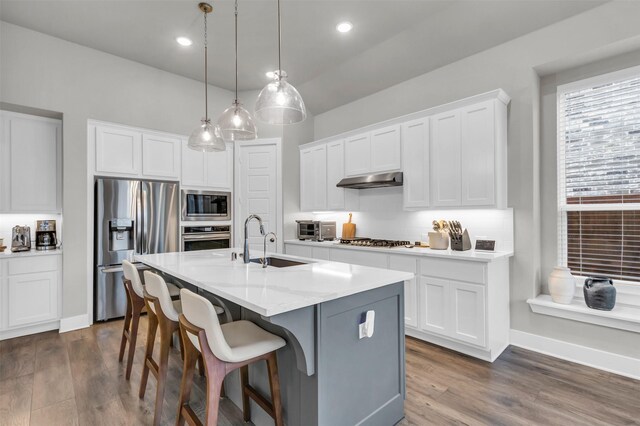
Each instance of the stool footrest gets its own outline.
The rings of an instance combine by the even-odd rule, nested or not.
[[[191,426],[202,426],[203,424],[199,419],[193,409],[187,404],[186,404],[181,407],[181,414],[184,418],[187,424]]]
[[[268,414],[272,417],[276,416],[275,415],[272,403],[255,390],[252,386],[247,384],[244,388],[243,392],[252,399]]]

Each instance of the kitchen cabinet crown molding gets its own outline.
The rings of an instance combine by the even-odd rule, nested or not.
[[[347,131],[298,146],[300,150],[333,141],[341,138],[343,139],[355,136],[361,133],[375,131],[387,126],[398,125],[402,124],[406,122],[424,118],[454,109],[461,108],[485,101],[490,100],[498,100],[506,106],[510,103],[511,98],[504,90],[499,88],[494,90],[443,104],[408,114]]]

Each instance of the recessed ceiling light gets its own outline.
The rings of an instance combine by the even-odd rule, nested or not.
[[[265,73],[266,77],[270,79],[272,79],[276,76],[275,75],[274,71],[269,71]]]
[[[352,23],[348,21],[346,21],[339,23],[336,27],[337,32],[346,33],[352,30],[353,26],[353,24]]]
[[[177,43],[181,45],[182,46],[188,46],[192,45],[192,40],[186,37],[182,37],[182,36],[176,38]]]

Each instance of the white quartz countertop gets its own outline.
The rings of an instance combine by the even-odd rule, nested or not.
[[[299,240],[286,240],[285,244],[301,245],[305,246],[330,248],[335,249],[356,250],[379,253],[383,253],[407,255],[465,260],[481,262],[490,262],[499,259],[513,256],[513,252],[499,251],[491,252],[471,250],[463,251],[454,251],[450,249],[444,250],[436,250],[428,248],[421,248],[415,247],[411,248],[401,247],[386,248],[380,247],[366,247],[341,244],[337,241],[324,241],[320,242],[307,240],[303,241]]]
[[[4,252],[0,253],[0,260],[5,259],[21,257],[43,256],[54,255],[62,255],[62,249],[48,250],[36,250],[34,249],[27,251],[11,252],[10,247],[7,247]]]
[[[276,257],[307,262],[307,264],[282,268],[270,267],[264,268],[256,263],[244,264],[241,258],[235,261],[230,261],[232,252],[238,252],[238,248],[187,252],[141,255],[136,255],[135,259],[154,268],[185,281],[266,317],[275,315],[381,287],[413,278],[414,274],[410,273],[313,259],[307,259],[294,256],[267,253]],[[263,253],[254,253],[252,257],[259,257]]]

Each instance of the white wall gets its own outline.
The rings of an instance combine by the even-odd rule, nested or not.
[[[23,226],[25,225],[30,227],[32,248],[35,248],[35,239],[36,221],[41,220],[56,220],[56,230],[59,243],[61,242],[62,216],[55,214],[0,214],[0,238],[4,239],[3,245],[7,246],[6,252],[10,251],[11,246],[12,228],[17,225]]]
[[[63,216],[67,225],[62,236],[64,243],[63,318],[86,314],[87,271],[88,266],[81,261],[92,248],[87,246],[86,189],[87,119],[95,119],[186,135],[190,134],[203,115],[203,84],[198,82],[4,22],[0,22],[0,102],[17,106],[63,113]],[[283,130],[276,126],[259,126],[259,137],[284,137],[283,163],[285,224],[289,222],[287,216],[298,210],[298,144],[312,141],[313,117],[301,124],[288,126]],[[232,103],[233,93],[210,85],[209,90],[209,110],[213,119]],[[246,92],[239,97],[251,112],[258,92]],[[292,224],[284,228],[291,238],[295,232]]]
[[[628,344],[638,339],[636,334],[546,316],[533,314],[526,303],[526,299],[539,294],[542,280],[541,266],[540,166],[539,109],[540,98],[538,69],[551,69],[571,65],[636,49],[640,46],[640,2],[615,1],[607,4],[402,83],[343,106],[316,116],[314,136],[318,139],[498,88],[504,89],[513,99],[509,107],[508,160],[509,206],[515,210],[515,255],[511,262],[511,325],[514,329],[625,355],[640,358],[640,345]],[[430,54],[426,51],[415,54]]]
[[[259,130],[259,138],[281,137],[283,142],[282,146],[283,168],[283,206],[284,236],[280,236],[283,240],[294,238],[296,233],[295,222],[299,209],[299,145],[313,141],[313,128],[314,118],[310,111],[307,111],[307,119],[300,123],[283,126],[277,126],[261,124]],[[240,100],[253,115],[253,110],[259,91],[247,91],[239,94]]]
[[[468,229],[472,242],[479,238],[496,240],[496,251],[513,251],[513,209],[500,210],[494,209],[404,211],[402,207],[402,188],[381,188],[374,189],[360,190],[360,206],[358,210],[353,212],[352,223],[356,223],[356,236],[373,238],[406,240],[412,243],[419,240],[427,241],[424,235],[432,231],[432,220],[457,220]],[[342,224],[348,221],[348,213],[344,212],[313,213],[314,220],[325,220],[336,221],[336,232],[338,238],[341,234]],[[302,219],[310,215],[301,213],[296,215],[296,219]]]

